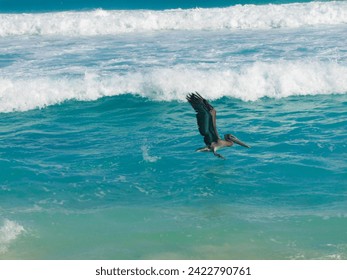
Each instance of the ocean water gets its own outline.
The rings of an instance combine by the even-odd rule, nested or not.
[[[0,0],[0,259],[347,259],[347,1],[164,1],[130,2],[110,1],[6,1]],[[204,144],[198,132],[194,111],[185,99],[186,94],[196,91],[210,101],[217,111],[217,123],[220,134],[232,133],[253,148],[249,149],[237,146],[219,151],[227,160],[218,159],[210,153],[195,153]]]

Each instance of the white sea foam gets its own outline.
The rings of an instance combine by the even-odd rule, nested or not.
[[[149,155],[149,147],[147,145],[143,145],[141,148],[142,152],[142,154],[144,161],[153,163],[154,162],[155,162],[161,158],[157,156],[153,156]]]
[[[254,101],[263,97],[280,98],[296,95],[341,94],[347,93],[347,66],[335,62],[303,61],[278,61],[276,62],[258,62],[235,69],[192,69],[187,66],[180,66],[168,68],[155,68],[147,72],[128,73],[123,75],[117,74],[112,74],[105,76],[94,73],[86,73],[82,78],[57,78],[41,77],[27,79],[15,78],[0,78],[0,112],[24,111],[36,108],[40,108],[70,100],[90,101],[106,96],[114,96],[129,93],[135,94],[157,101],[185,100],[185,96],[188,92],[197,91],[210,99],[216,99],[225,96],[236,98],[246,101]]]
[[[6,219],[5,219],[0,227],[0,254],[7,252],[9,244],[19,237],[25,230],[24,227],[17,223],[13,221]]]
[[[250,29],[287,28],[329,24],[347,24],[347,1],[330,1],[328,2],[317,2],[276,5],[239,5],[226,8],[194,9],[181,10],[181,9],[160,11],[144,10],[99,10],[80,12],[64,12],[33,14],[0,14],[0,36],[17,35],[58,35],[81,36],[115,34],[133,32],[168,30],[217,30]]]

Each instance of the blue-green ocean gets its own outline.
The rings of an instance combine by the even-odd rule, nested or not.
[[[48,1],[0,0],[0,259],[347,259],[347,1],[173,1]],[[226,159],[222,160],[209,153],[195,153],[204,144],[196,123],[195,113],[184,97],[195,90],[210,101],[217,111],[217,124],[220,135],[232,133],[253,148],[247,149],[238,145],[219,151]]]

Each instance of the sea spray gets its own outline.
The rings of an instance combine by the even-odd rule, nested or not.
[[[0,226],[0,257],[2,252],[3,253],[7,251],[9,245],[23,233],[25,232],[25,230],[23,226],[14,221],[9,220],[5,218]]]
[[[159,160],[161,158],[158,156],[153,156],[149,155],[149,146],[147,145],[143,145],[142,147],[141,145],[142,157],[143,155],[143,160],[147,162],[153,163]]]

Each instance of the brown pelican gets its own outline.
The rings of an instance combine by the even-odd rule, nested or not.
[[[196,112],[197,121],[200,134],[204,137],[204,141],[206,146],[198,149],[195,151],[202,152],[213,152],[215,156],[224,159],[224,157],[216,152],[217,150],[224,147],[229,147],[236,143],[240,145],[245,147],[250,148],[250,147],[231,134],[224,134],[224,140],[219,137],[216,126],[216,111],[209,102],[202,97],[196,92],[188,94],[186,98]]]

